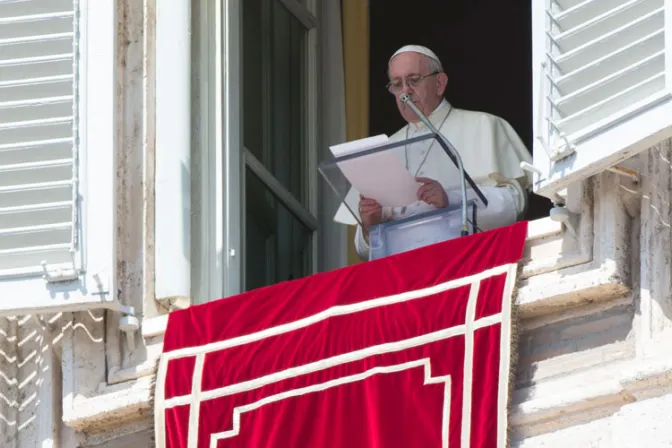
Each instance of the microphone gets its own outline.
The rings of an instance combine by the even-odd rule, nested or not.
[[[406,93],[402,93],[399,97],[400,102],[408,106],[413,112],[425,125],[428,129],[438,137],[455,157],[457,163],[460,176],[461,193],[462,201],[462,228],[461,235],[464,236],[468,235],[467,201],[466,188],[466,178],[461,156],[447,138],[437,130],[431,122],[417,107],[413,102],[410,94]]]

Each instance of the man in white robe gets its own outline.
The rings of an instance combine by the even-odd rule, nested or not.
[[[410,45],[401,48],[390,59],[388,65],[389,84],[388,89],[395,97],[399,111],[408,124],[390,138],[391,142],[416,137],[430,132],[408,106],[400,102],[399,97],[402,93],[410,94],[415,104],[453,145],[460,154],[466,170],[488,199],[488,208],[478,208],[478,227],[483,231],[512,224],[522,217],[527,207],[527,193],[532,181],[531,175],[520,168],[521,161],[531,162],[531,157],[525,146],[510,124],[503,119],[487,113],[457,109],[443,98],[449,80],[437,56],[425,47]],[[370,227],[385,221],[399,219],[427,211],[461,204],[461,194],[458,170],[434,138],[395,150],[419,184],[418,201],[406,207],[381,207],[374,199],[360,198],[358,212],[363,226],[357,226],[355,245],[358,255],[364,260],[369,258],[368,232]],[[477,198],[473,190],[468,190],[468,199]]]

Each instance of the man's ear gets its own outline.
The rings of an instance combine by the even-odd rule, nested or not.
[[[442,72],[437,75],[438,88],[438,92],[440,96],[444,95],[447,88],[448,80],[448,76],[444,73]]]

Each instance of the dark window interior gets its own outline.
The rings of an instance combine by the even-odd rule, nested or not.
[[[400,47],[407,44],[425,45],[433,50],[439,57],[449,78],[446,98],[456,107],[488,112],[506,119],[516,130],[530,151],[532,147],[531,5],[530,0],[412,0],[370,0],[370,135],[393,133],[404,125],[390,94],[385,88],[387,81],[386,69],[389,57]],[[534,219],[547,216],[551,203],[546,199],[532,194],[527,219]]]

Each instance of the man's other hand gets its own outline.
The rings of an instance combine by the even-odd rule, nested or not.
[[[359,212],[362,222],[362,226],[365,233],[368,233],[368,231],[371,226],[379,224],[382,220],[382,207],[376,200],[367,198],[360,195]]]
[[[448,198],[446,192],[438,181],[429,178],[421,177],[416,177],[415,180],[423,184],[423,185],[418,188],[417,195],[418,199],[426,203],[434,206],[438,208],[444,208],[448,206]]]

